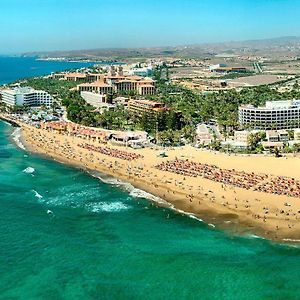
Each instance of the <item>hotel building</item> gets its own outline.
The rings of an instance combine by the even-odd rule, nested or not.
[[[124,75],[122,66],[110,66],[108,74],[92,73],[66,72],[60,73],[56,73],[52,74],[52,78],[62,80],[80,82],[77,86],[77,91],[85,91],[103,94],[111,93],[116,92],[122,93],[122,92],[126,93],[132,91],[139,95],[153,95],[155,92],[155,88],[154,81],[150,78],[133,75],[132,76]]]
[[[235,67],[229,67],[225,64],[215,64],[217,65],[213,65],[209,66],[209,70],[212,72],[221,73],[242,73],[247,72],[247,69],[244,67],[239,67],[241,66]]]
[[[196,130],[196,137],[197,143],[204,145],[207,145],[212,143],[213,139],[213,137],[209,130],[209,127],[205,124],[198,124]]]
[[[241,130],[243,131],[235,131],[234,134],[234,141],[240,143],[248,143],[249,135],[250,137],[251,132],[246,130]]]
[[[53,73],[52,76],[53,79],[59,79],[60,80],[65,79],[65,75],[67,74],[64,73]]]
[[[53,79],[65,80],[69,81],[82,82],[84,81],[91,82],[102,80],[103,80],[104,74],[96,73],[82,73],[72,72],[74,73],[68,72],[64,72],[66,73],[53,73],[52,76]]]
[[[86,80],[86,77],[87,75],[83,73],[66,73],[64,78],[66,79],[64,80],[71,81],[82,81]]]
[[[104,74],[96,73],[89,73],[86,75],[86,79],[88,82],[103,81]]]
[[[132,91],[139,95],[153,95],[155,92],[155,87],[154,82],[151,78],[147,78],[139,76],[132,76],[124,75],[122,66],[114,67],[116,66],[111,66],[107,74],[84,74],[87,83],[82,83],[77,86],[77,90],[82,91],[86,91],[103,94],[116,92],[120,93],[124,92],[125,93]],[[64,79],[67,80],[67,73]],[[77,82],[79,78],[75,77]],[[71,72],[68,76],[72,75]],[[75,72],[73,75],[75,76]]]
[[[268,142],[288,142],[289,138],[288,132],[285,130],[267,130],[266,133],[266,137]]]
[[[154,81],[151,79],[145,78],[145,79],[138,81],[137,86],[137,93],[140,95],[154,95],[155,91]]]
[[[131,75],[142,76],[144,77],[151,76],[153,72],[153,69],[151,65],[148,65],[148,67],[140,68],[133,68],[129,70],[128,74]]]
[[[267,101],[265,107],[255,107],[251,105],[246,105],[239,107],[239,122],[243,127],[247,128],[263,130],[274,129],[274,130],[285,129],[300,128],[300,100],[288,100],[286,101]]]
[[[77,86],[77,90],[81,92],[84,91],[96,93],[101,94],[111,94],[113,91],[113,86],[106,83],[102,81],[94,81],[96,82],[88,83],[84,83]]]
[[[30,87],[16,87],[18,88],[4,90],[1,92],[2,98],[2,102],[11,107],[16,106],[21,106],[25,105],[32,106],[39,106],[44,105],[48,106],[48,107],[52,105],[53,99],[51,95],[44,91],[40,90],[36,90]]]
[[[120,91],[125,92],[137,90],[137,81],[136,81],[129,79],[124,78],[124,79],[117,80],[112,83],[116,91]]]
[[[294,129],[294,140],[296,141],[300,141],[300,129],[299,128],[295,128],[297,129]]]
[[[129,112],[135,115],[140,116],[144,113],[157,114],[166,111],[166,108],[163,103],[147,100],[133,100],[133,99],[128,101],[128,108]]]
[[[109,96],[106,95],[89,92],[84,91],[80,93],[82,98],[89,104],[96,108],[96,111],[102,114],[103,113],[106,111],[113,109],[117,106],[113,104]]]
[[[99,80],[94,82],[88,83],[83,83],[78,85],[77,88],[80,91],[87,91],[105,94],[105,93],[120,92],[120,93],[124,92],[135,91],[139,95],[154,95],[155,91],[154,81],[149,78],[145,78],[137,76],[128,76],[116,75],[112,76],[110,75],[106,75]]]
[[[107,96],[102,94],[95,93],[83,91],[80,94],[83,99],[89,104],[97,108],[99,108],[105,104],[107,103]]]

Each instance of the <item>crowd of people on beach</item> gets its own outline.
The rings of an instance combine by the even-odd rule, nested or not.
[[[268,177],[267,175],[259,175],[252,173],[247,173],[243,171],[238,171],[234,169],[229,170],[220,168],[214,165],[204,164],[194,162],[187,160],[175,159],[175,160],[164,162],[155,167],[161,170],[167,171],[183,175],[195,177],[200,176],[207,179],[225,184],[227,184],[246,189],[250,189]]]
[[[114,149],[106,147],[96,146],[90,144],[84,143],[78,144],[79,147],[92,151],[93,151],[106,155],[124,160],[131,161],[137,159],[143,158],[143,156],[142,155],[131,152],[123,151],[125,150]]]
[[[292,199],[281,201],[267,201],[271,194],[300,198],[300,181],[293,178],[251,173],[232,169],[224,169],[212,164],[196,162],[189,158],[161,159],[160,157],[154,160],[143,159],[142,151],[131,152],[124,148],[112,147],[77,137],[65,135],[55,135],[51,132],[45,132],[35,128],[29,128],[26,137],[27,143],[34,145],[38,149],[43,149],[44,153],[62,162],[69,162],[85,170],[97,170],[128,181],[132,183],[141,184],[150,189],[151,193],[171,202],[175,199],[184,205],[190,210],[196,212],[210,205],[220,211],[241,212],[241,216],[245,216],[245,221],[252,219],[268,226],[268,230],[273,227],[278,232],[288,230],[294,230],[297,223],[300,219],[300,212]],[[204,178],[214,182],[220,183],[220,189],[214,190],[212,185],[205,185],[199,178]],[[239,193],[238,188],[252,191],[255,193]],[[269,193],[269,195],[256,193],[253,191]],[[154,170],[153,167],[163,171]],[[182,176],[174,176],[175,173]]]
[[[300,198],[300,181],[293,179],[295,178],[291,178],[280,176],[272,178],[271,179],[271,180],[264,183],[255,188],[254,190],[279,195],[284,195],[292,197]]]
[[[227,169],[222,169],[214,165],[204,164],[193,162],[188,160],[176,159],[160,163],[156,167],[157,169],[174,173],[186,176],[197,177],[199,176],[203,178],[222,183],[249,190],[259,191],[269,193],[280,195],[285,195],[293,197],[300,197],[300,182],[292,178],[282,177],[271,177],[266,174],[261,174],[247,173],[243,171],[238,171],[234,169],[229,170]]]

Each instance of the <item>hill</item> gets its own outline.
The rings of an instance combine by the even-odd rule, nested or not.
[[[294,36],[287,37],[282,37],[266,39],[239,41],[233,41],[218,43],[211,43],[191,45],[185,45],[169,47],[156,47],[134,48],[110,48],[67,51],[32,52],[23,54],[27,56],[37,56],[41,58],[56,58],[79,59],[105,60],[110,59],[114,60],[127,59],[141,59],[151,57],[167,57],[190,58],[199,58],[212,57],[218,54],[225,53],[233,55],[257,55],[274,57],[297,56],[300,54],[300,37]]]

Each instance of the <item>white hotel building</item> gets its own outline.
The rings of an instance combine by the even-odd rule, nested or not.
[[[1,94],[2,98],[2,102],[11,107],[16,106],[21,106],[25,105],[32,106],[38,106],[45,105],[48,107],[52,105],[53,99],[51,95],[44,91],[40,90],[36,90],[30,87],[16,87],[18,88],[2,90]]]
[[[267,101],[265,107],[255,107],[251,105],[245,105],[239,107],[239,122],[244,128],[253,129],[265,130],[274,129],[274,130],[285,129],[300,128],[300,100],[289,100],[285,101]]]

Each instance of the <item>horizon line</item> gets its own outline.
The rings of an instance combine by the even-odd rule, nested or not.
[[[300,38],[300,34],[299,36],[294,35],[286,36],[280,36],[261,38],[257,39],[235,40],[220,41],[212,42],[189,43],[187,44],[168,45],[154,46],[143,46],[121,47],[123,46],[117,47],[108,47],[84,48],[72,49],[50,50],[37,50],[17,52],[4,53],[0,53],[0,56],[17,56],[31,54],[36,53],[40,53],[68,52],[86,51],[103,50],[109,50],[132,49],[148,49],[165,48],[188,47],[196,46],[213,45],[224,44],[228,43],[255,42],[272,40],[288,38]]]

